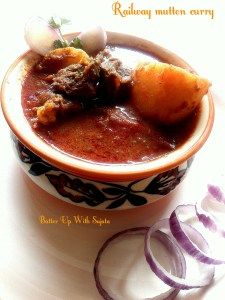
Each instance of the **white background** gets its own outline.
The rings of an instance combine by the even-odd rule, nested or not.
[[[182,16],[154,17],[150,20],[145,16],[132,16],[126,17],[114,16],[111,8],[113,1],[109,0],[53,1],[46,0],[32,1],[13,1],[9,0],[4,2],[0,12],[0,81],[12,61],[19,55],[28,48],[23,38],[23,30],[26,20],[32,15],[49,16],[56,14],[70,18],[73,24],[65,29],[69,31],[80,31],[93,24],[101,24],[106,30],[125,32],[151,40],[176,53],[190,63],[200,74],[205,76],[212,81],[212,88],[216,109],[216,116],[214,128],[209,140],[197,156],[189,175],[178,190],[169,197],[147,209],[139,208],[135,211],[103,214],[98,212],[97,215],[112,219],[112,227],[99,230],[96,226],[88,228],[84,226],[73,228],[42,226],[38,221],[38,216],[43,213],[54,216],[65,214],[73,215],[78,213],[93,216],[93,212],[82,210],[50,197],[36,187],[23,175],[18,166],[11,150],[8,128],[0,111],[0,245],[0,299],[100,299],[96,291],[91,273],[93,261],[102,241],[112,233],[124,228],[140,225],[149,225],[156,219],[167,215],[179,203],[193,202],[204,194],[207,182],[217,182],[225,186],[224,179],[225,161],[224,157],[225,149],[225,128],[224,124],[225,110],[225,100],[224,79],[225,61],[224,57],[225,49],[224,43],[225,31],[225,5],[223,0],[139,0],[133,1],[137,8],[152,9],[156,8],[174,6],[179,9],[215,9],[215,16],[213,20],[206,16]],[[198,293],[190,292],[179,299],[223,299],[223,290],[225,278],[214,282],[211,287]],[[130,5],[131,1],[121,1],[122,6],[126,8]]]

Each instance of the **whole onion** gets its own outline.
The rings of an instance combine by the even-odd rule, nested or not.
[[[61,40],[61,38],[60,34],[49,25],[47,21],[46,21],[40,17],[34,17],[30,19],[29,19],[25,26],[25,39],[27,43],[31,49],[39,54],[44,55],[48,52],[53,49],[53,42],[56,40]]]
[[[97,52],[102,50],[105,48],[107,40],[107,35],[105,31],[101,26],[97,26],[86,31],[80,33],[78,37],[81,41],[83,46],[83,50],[87,52],[89,54],[97,53]]]

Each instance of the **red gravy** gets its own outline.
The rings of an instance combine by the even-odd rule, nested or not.
[[[166,154],[181,146],[188,138],[195,129],[199,114],[197,109],[188,119],[176,126],[168,128],[157,126],[149,120],[143,119],[133,107],[128,103],[89,109],[57,120],[53,125],[41,126],[34,130],[43,140],[55,148],[77,158],[102,163],[135,163],[149,161]],[[49,91],[50,85],[43,80],[46,75],[42,73],[38,73],[33,68],[27,75],[24,81],[22,91],[22,106],[27,119],[32,125],[32,120],[35,116],[35,108],[38,104],[34,97],[34,93],[42,91]],[[130,49],[115,48],[113,55],[118,56],[126,65],[132,65],[132,60],[135,55],[135,60],[143,60],[144,54]],[[148,61],[153,59],[148,56]]]

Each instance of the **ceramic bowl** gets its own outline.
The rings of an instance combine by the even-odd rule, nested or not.
[[[21,88],[24,77],[29,69],[38,60],[38,55],[30,50],[17,59],[10,67],[3,81],[1,95],[2,109],[7,122],[11,129],[14,148],[17,156],[23,169],[37,185],[58,198],[73,204],[88,208],[103,209],[123,209],[132,208],[153,202],[168,194],[182,181],[190,166],[194,155],[202,146],[208,138],[213,124],[214,114],[213,102],[210,93],[205,96],[201,105],[200,116],[196,127],[192,134],[181,147],[166,155],[149,162],[133,164],[106,164],[94,163],[75,158],[55,149],[46,143],[33,132],[24,115],[21,104]],[[169,51],[149,41],[132,36],[118,33],[108,32],[108,41],[109,45],[119,45],[136,49],[145,52],[158,60],[194,71],[185,61]]]

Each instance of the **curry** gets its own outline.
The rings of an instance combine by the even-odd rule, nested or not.
[[[77,158],[100,163],[137,163],[149,161],[165,155],[181,146],[191,135],[197,123],[199,114],[199,106],[197,106],[189,116],[183,120],[169,126],[157,122],[153,119],[143,116],[133,104],[132,98],[133,78],[132,80],[133,69],[124,66],[129,64],[128,57],[137,56],[143,57],[143,53],[129,49],[117,47],[109,47],[92,58],[82,57],[86,62],[82,64],[80,55],[78,64],[73,62],[70,55],[69,62],[58,58],[58,54],[61,50],[54,51],[52,55],[40,59],[39,63],[34,66],[27,75],[24,81],[22,91],[22,104],[25,116],[36,133],[46,142],[55,148]],[[124,59],[115,58],[122,49]]]

